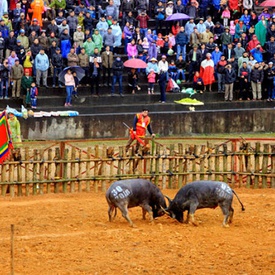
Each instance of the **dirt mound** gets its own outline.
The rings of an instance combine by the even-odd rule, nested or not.
[[[10,274],[10,224],[15,224],[14,254],[15,274],[190,274],[275,274],[275,190],[259,190],[235,189],[246,207],[244,214],[235,197],[233,205],[235,212],[233,223],[228,229],[222,227],[223,217],[220,208],[198,210],[195,215],[199,223],[198,227],[179,223],[166,216],[160,217],[152,224],[142,220],[142,212],[140,208],[130,209],[130,216],[137,227],[132,229],[119,212],[116,220],[112,223],[108,222],[107,208],[104,193],[88,193],[49,195],[9,199],[1,197],[0,204],[0,226],[1,230],[0,243],[0,266],[1,274]],[[176,190],[165,190],[162,192],[172,197],[176,194]]]

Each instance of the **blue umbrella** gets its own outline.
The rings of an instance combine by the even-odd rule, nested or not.
[[[58,80],[63,83],[65,83],[65,75],[69,69],[73,72],[77,73],[76,74],[76,78],[77,77],[79,81],[85,76],[85,70],[79,66],[71,66],[64,68],[62,72],[58,75]]]
[[[170,21],[183,20],[190,19],[190,16],[187,15],[183,13],[175,13],[173,14],[168,17],[167,17],[165,21]]]

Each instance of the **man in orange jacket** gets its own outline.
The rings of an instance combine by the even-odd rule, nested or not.
[[[145,145],[144,139],[146,134],[146,128],[153,138],[155,135],[152,131],[150,123],[150,117],[148,116],[149,110],[144,108],[142,112],[135,115],[133,123],[133,127],[130,131],[130,136],[128,141],[126,145],[126,151],[127,153],[130,147],[130,146],[134,140],[137,140],[136,148],[135,149],[135,153],[137,154],[140,147],[140,145],[142,145],[142,149]]]

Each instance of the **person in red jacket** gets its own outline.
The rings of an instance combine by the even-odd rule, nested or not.
[[[130,131],[130,136],[128,141],[126,145],[126,151],[127,153],[130,147],[130,146],[135,139],[137,141],[135,151],[136,155],[137,154],[141,145],[143,150],[145,144],[144,140],[146,133],[146,129],[150,133],[153,138],[155,135],[152,131],[150,123],[150,117],[148,116],[149,110],[144,108],[142,112],[135,115],[133,123],[133,127]]]

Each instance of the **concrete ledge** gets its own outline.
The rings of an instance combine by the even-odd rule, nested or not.
[[[154,132],[162,136],[206,134],[243,133],[252,132],[256,133],[265,132],[275,132],[275,109],[245,109],[241,110],[203,111],[188,112],[190,111],[174,112],[151,112],[152,125]],[[112,114],[97,114],[74,117],[53,117],[20,119],[21,127],[21,131],[24,139],[35,140],[49,140],[72,139],[89,139],[110,137],[119,138],[124,138],[128,137],[128,130],[123,126],[122,121],[131,126],[134,113],[122,114]]]

